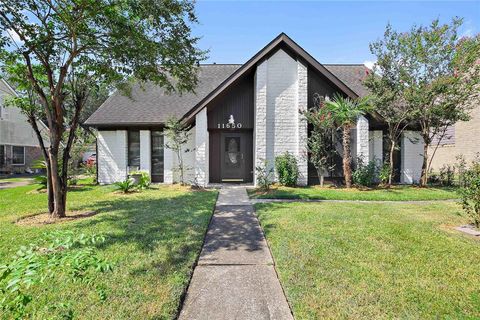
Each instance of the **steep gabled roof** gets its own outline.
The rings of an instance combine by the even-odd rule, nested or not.
[[[308,63],[312,67],[330,81],[340,90],[348,96],[352,98],[357,98],[359,95],[315,59],[307,52],[289,37],[284,33],[282,33],[274,39],[237,70],[213,91],[208,95],[186,114],[183,118],[189,121],[202,109],[211,101],[228,87],[254,68],[264,59],[275,52],[280,48],[287,48],[291,54],[295,54]]]
[[[182,95],[168,93],[162,88],[152,83],[141,84],[137,83],[133,85],[130,96],[124,95],[121,91],[117,91],[108,98],[87,120],[84,124],[100,127],[160,125],[172,116],[191,122],[199,111],[225,90],[244,76],[251,73],[257,65],[281,48],[303,61],[330,81],[343,93],[352,98],[356,98],[367,93],[361,82],[366,69],[363,65],[325,65],[321,64],[285,34],[281,33],[243,65],[235,64],[203,64],[198,67],[198,83],[194,93],[186,93]]]

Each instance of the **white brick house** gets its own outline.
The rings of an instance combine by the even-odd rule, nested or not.
[[[181,95],[168,94],[158,86],[149,83],[134,86],[129,97],[116,91],[85,123],[98,129],[98,181],[103,184],[124,180],[132,169],[147,170],[155,182],[173,183],[178,181],[177,161],[171,150],[165,147],[166,142],[162,132],[166,121],[172,115],[190,125],[190,140],[184,148],[190,150],[184,153],[188,181],[204,186],[210,183],[229,182],[256,183],[255,167],[263,164],[265,160],[272,167],[276,156],[288,152],[296,156],[300,172],[299,185],[315,184],[318,178],[309,161],[307,151],[308,123],[300,112],[313,106],[313,94],[332,97],[336,92],[354,99],[368,94],[361,82],[368,71],[363,65],[322,65],[286,35],[282,33],[243,65],[200,65],[198,72],[199,82],[195,92]],[[374,115],[370,114],[359,118],[353,132],[352,150],[354,158],[361,157],[366,161],[375,159],[382,162],[384,153],[384,124]],[[407,132],[400,142],[401,147],[395,165],[398,170],[399,183],[413,183],[419,180],[422,161],[421,151],[423,146],[414,132]],[[340,170],[330,178],[341,178]]]

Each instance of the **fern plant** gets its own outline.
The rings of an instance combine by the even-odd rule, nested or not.
[[[123,181],[117,182],[114,184],[116,185],[118,190],[122,191],[124,193],[128,193],[134,190],[135,186],[133,179],[129,178],[127,178],[127,179]]]

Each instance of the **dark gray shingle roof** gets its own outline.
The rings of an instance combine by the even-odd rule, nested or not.
[[[361,97],[366,95],[369,93],[367,89],[363,84],[363,81],[367,75],[367,72],[373,72],[362,64],[324,64],[325,67],[339,79],[352,89],[356,93]]]
[[[198,73],[198,84],[194,93],[186,93],[179,95],[174,93],[170,94],[166,93],[164,89],[159,86],[152,83],[147,83],[142,86],[139,84],[134,84],[132,88],[130,97],[124,95],[119,90],[112,94],[87,120],[85,124],[94,126],[109,125],[126,125],[164,123],[169,117],[173,116],[180,118],[217,87],[229,76],[241,66],[236,64],[209,64],[207,65],[200,65]]]
[[[367,88],[363,85],[363,81],[367,75],[367,72],[373,72],[362,64],[324,64],[325,67],[339,79],[353,90],[357,94],[361,97],[366,96],[368,92]]]
[[[186,93],[182,95],[174,94],[167,94],[163,88],[148,82],[142,86],[138,84],[133,85],[130,97],[123,95],[120,91],[116,91],[103,103],[101,107],[88,118],[85,124],[95,126],[139,125],[164,123],[171,116],[182,117],[238,69],[242,66],[238,64],[207,64],[199,66],[198,83],[195,93]],[[368,92],[362,83],[368,69],[362,64],[357,65],[323,64],[328,70],[360,96],[365,96]]]

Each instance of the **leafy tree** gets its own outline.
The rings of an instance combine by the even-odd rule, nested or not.
[[[321,109],[325,117],[331,117],[331,120],[337,127],[342,129],[343,159],[343,170],[346,187],[350,188],[352,184],[352,170],[351,165],[352,161],[351,148],[351,130],[359,116],[364,115],[370,108],[367,99],[362,99],[354,100],[342,96],[336,93],[333,100],[329,100],[325,101],[325,106]]]
[[[180,182],[183,186],[185,183],[185,171],[191,169],[186,166],[183,157],[184,153],[192,151],[184,147],[189,139],[191,134],[190,127],[188,127],[182,122],[175,118],[169,118],[166,123],[164,132],[166,140],[165,147],[172,150],[175,154],[177,159],[177,165],[173,170],[179,172],[180,178]]]
[[[335,167],[334,159],[337,154],[334,141],[334,137],[336,129],[330,117],[325,116],[321,109],[324,105],[325,99],[316,92],[314,95],[314,106],[310,109],[303,112],[303,113],[312,129],[308,138],[307,143],[308,151],[310,155],[309,160],[315,167],[322,187],[323,185],[325,172],[332,172]]]
[[[0,2],[0,60],[5,71],[17,70],[13,75],[23,83],[28,83],[36,97],[37,104],[26,106],[32,117],[31,124],[38,136],[37,119],[44,118],[49,129],[49,146],[41,145],[46,160],[49,166],[49,176],[51,180],[53,209],[51,213],[53,217],[65,217],[67,186],[67,168],[71,148],[74,141],[82,112],[92,88],[98,85],[120,85],[128,79],[135,78],[141,81],[151,81],[169,90],[188,91],[193,89],[196,83],[196,65],[206,54],[196,48],[198,39],[191,35],[191,25],[197,21],[192,3],[181,0],[164,1],[148,0],[139,1],[75,0],[56,1],[44,0],[12,0]],[[60,145],[64,138],[64,149]]]
[[[392,29],[390,23],[386,28],[383,39],[374,42],[370,44],[370,51],[375,55],[377,60],[372,73],[368,74],[364,82],[365,86],[371,91],[370,102],[376,113],[380,115],[387,128],[386,134],[389,142],[388,159],[385,164],[388,165],[388,179],[386,183],[389,187],[392,183],[394,172],[394,153],[398,146],[398,142],[406,128],[411,122],[412,107],[407,103],[403,97],[405,88],[404,84],[401,80],[402,75],[406,72],[402,57],[402,50],[401,35]]]
[[[438,20],[434,20],[428,27],[418,26],[413,26],[409,32],[396,35],[399,39],[401,54],[399,58],[403,65],[400,80],[403,86],[403,97],[405,101],[413,110],[411,114],[419,128],[424,144],[421,185],[426,186],[428,179],[428,173],[434,154],[430,157],[428,151],[434,138],[438,138],[439,143],[446,133],[446,129],[458,121],[468,120],[471,105],[466,103],[475,92],[476,85],[480,82],[479,51],[479,37],[469,40],[460,41],[456,31],[462,23],[462,19],[454,18],[450,24],[440,24]]]

